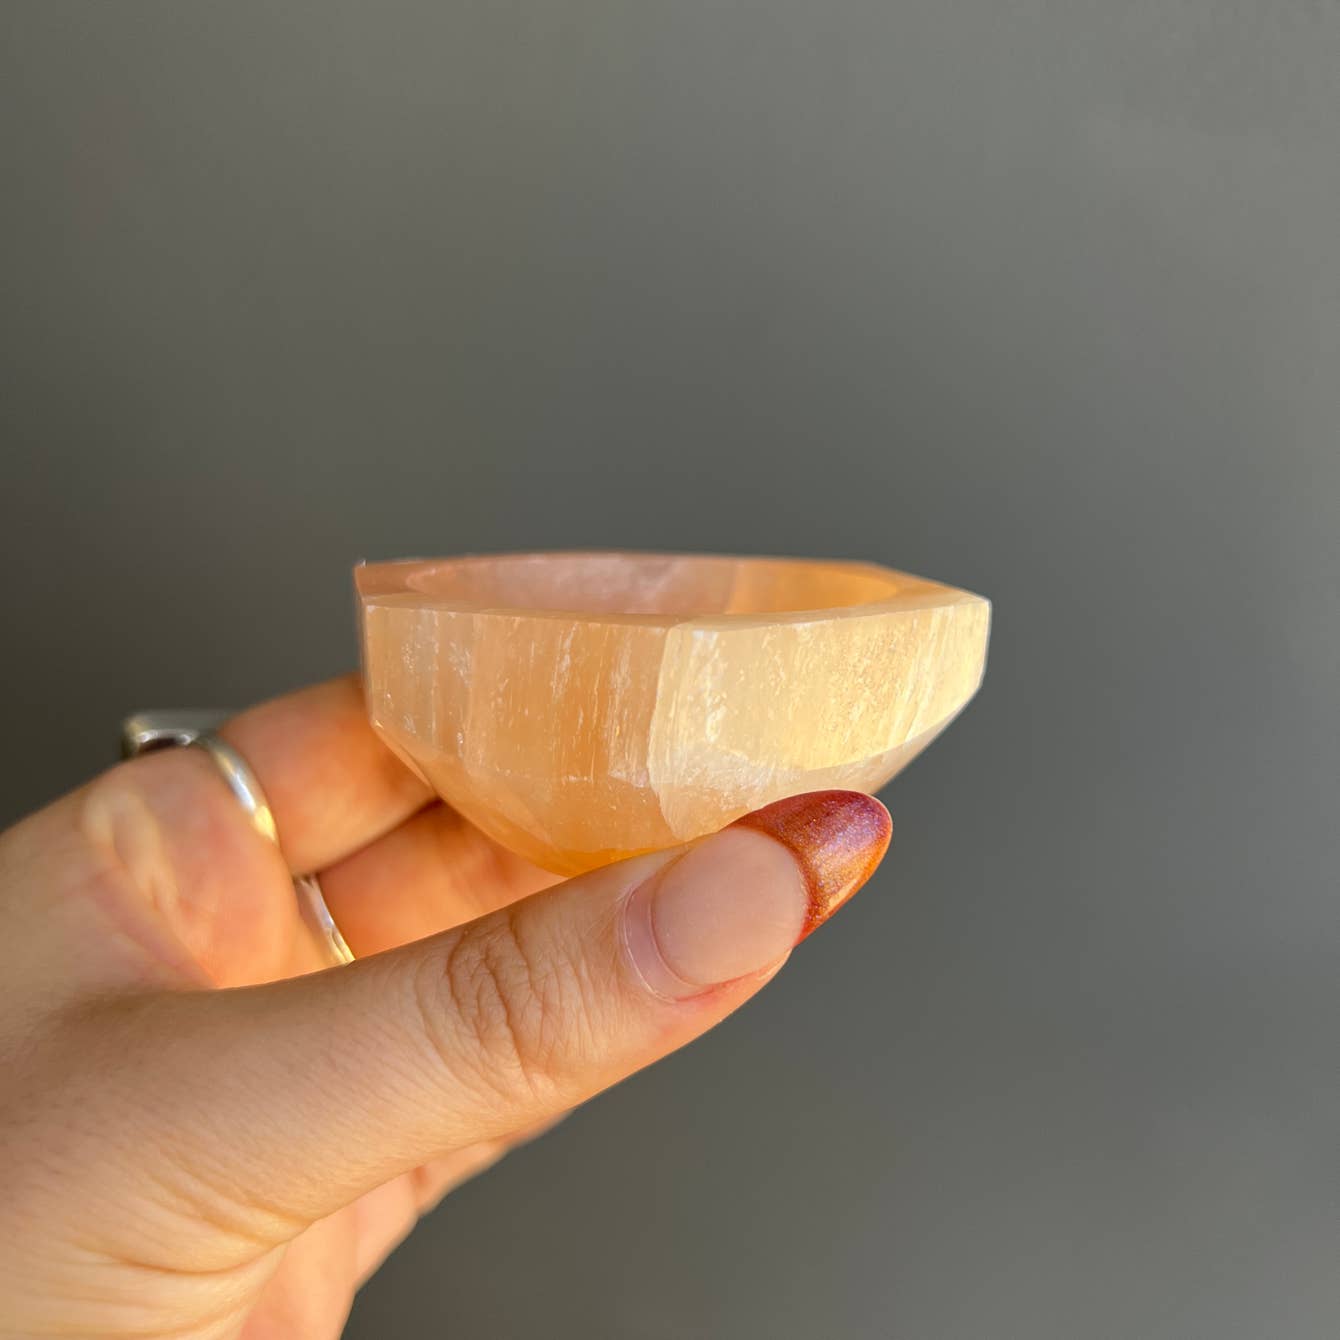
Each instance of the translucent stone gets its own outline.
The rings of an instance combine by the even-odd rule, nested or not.
[[[506,846],[553,872],[569,874],[701,836],[765,804],[800,792],[836,788],[874,792],[921,751],[969,701],[984,674],[990,607],[982,596],[865,563],[627,553],[558,553],[488,556],[359,565],[356,574],[369,716],[387,743],[453,807]]]

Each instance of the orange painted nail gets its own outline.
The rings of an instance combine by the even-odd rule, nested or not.
[[[791,950],[867,880],[888,847],[892,822],[882,804],[859,792],[828,791],[798,796],[761,809],[685,850],[632,891],[623,907],[622,938],[634,974],[654,994],[674,1001],[702,995],[716,985],[775,968]]]
[[[870,878],[888,849],[892,834],[892,820],[886,808],[877,800],[861,792],[834,790],[802,794],[784,799],[742,817],[730,826],[749,828],[775,838],[795,855],[806,884],[810,902],[800,939],[811,933]]]

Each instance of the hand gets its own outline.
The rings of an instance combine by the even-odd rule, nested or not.
[[[373,736],[354,680],[339,680],[247,711],[220,732],[251,764],[272,803],[283,852],[256,833],[203,750],[169,749],[120,765],[0,836],[0,1332],[6,1336],[337,1337],[356,1288],[440,1196],[582,1100],[699,1035],[752,996],[784,963],[793,945],[868,877],[888,846],[889,818],[877,801],[849,792],[826,792],[779,803],[688,847],[645,855],[561,884],[497,847],[432,796]],[[299,914],[290,875],[315,870],[357,963],[326,970]]]

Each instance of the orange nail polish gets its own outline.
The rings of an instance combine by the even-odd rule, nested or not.
[[[831,790],[798,795],[782,800],[739,818],[732,826],[752,828],[777,840],[793,853],[802,871],[809,897],[808,911],[800,939],[811,933],[868,880],[884,856],[892,837],[892,820],[886,808],[877,800],[861,792]]]

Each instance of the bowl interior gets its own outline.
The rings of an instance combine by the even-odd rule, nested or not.
[[[557,553],[468,557],[405,565],[400,577],[402,590],[418,593],[431,601],[473,607],[584,613],[691,617],[697,615],[776,613],[857,606],[890,598],[909,584],[896,574],[857,563],[829,563],[771,558],[623,553]]]

